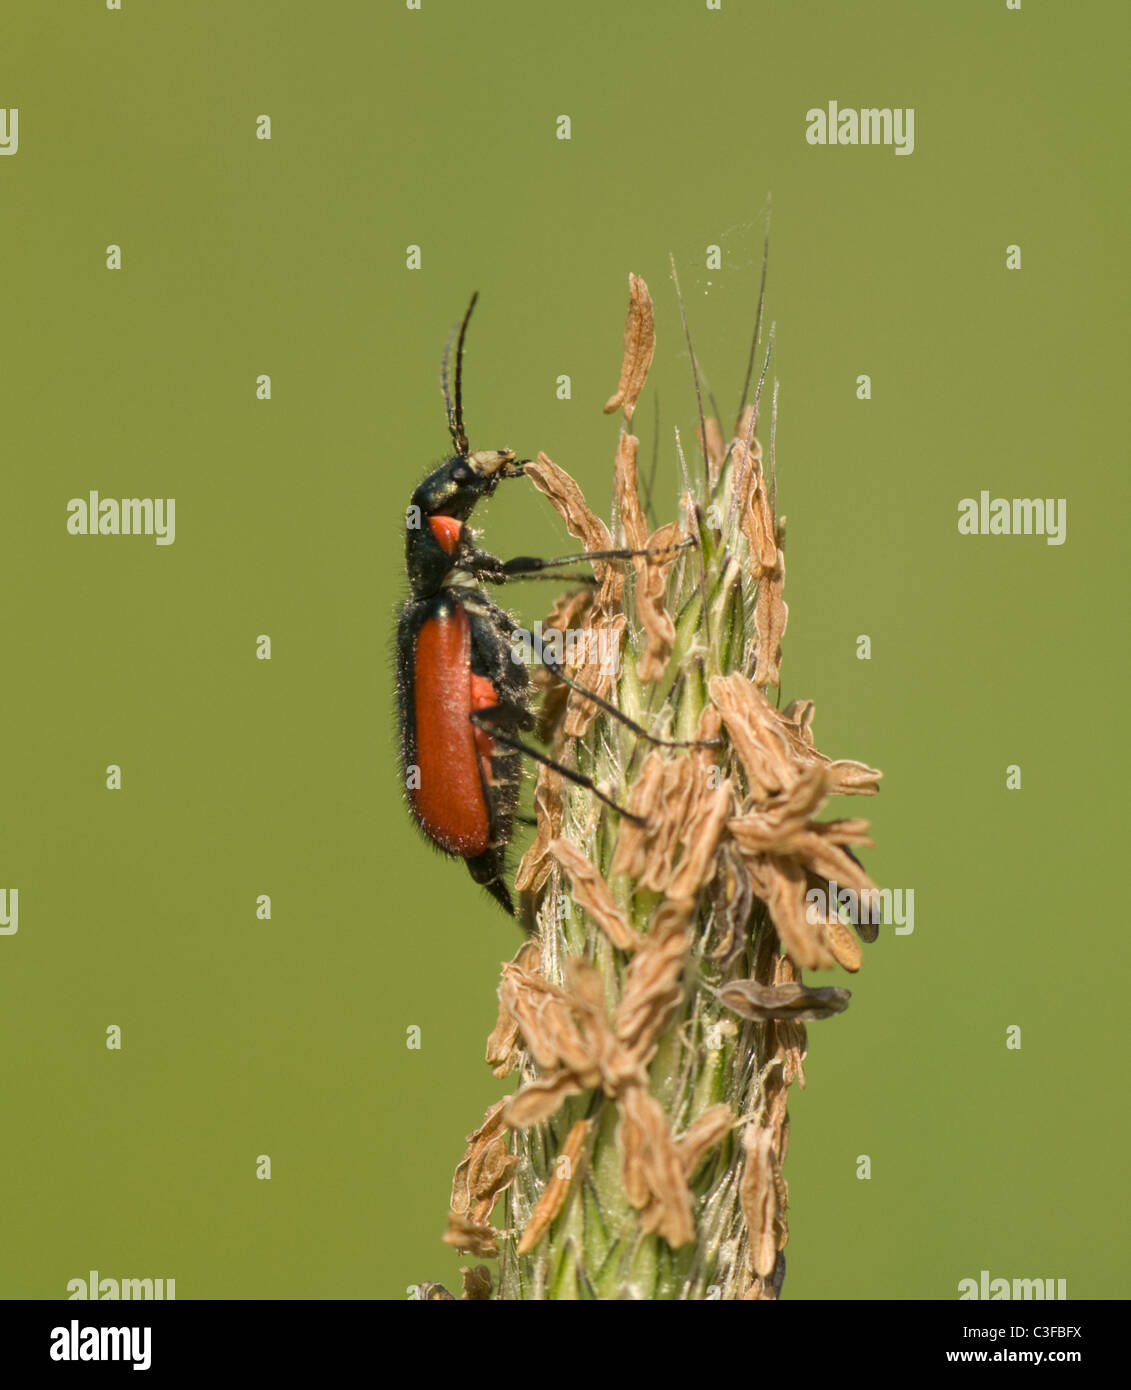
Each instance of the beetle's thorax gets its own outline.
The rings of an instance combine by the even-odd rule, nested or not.
[[[510,449],[451,456],[427,477],[416,489],[406,515],[406,567],[414,598],[430,597],[446,585],[459,582],[461,572],[452,568],[465,544],[465,524],[477,502],[491,495],[501,479],[522,476],[522,467]]]

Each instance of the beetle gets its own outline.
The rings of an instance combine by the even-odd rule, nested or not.
[[[513,916],[513,905],[503,877],[506,847],[512,834],[521,773],[520,751],[495,739],[486,711],[518,728],[532,728],[526,669],[510,659],[511,618],[474,583],[476,550],[465,526],[476,503],[491,495],[502,479],[522,476],[522,466],[511,449],[470,453],[462,412],[462,356],[467,327],[478,296],[473,296],[459,330],[454,403],[447,387],[451,339],[444,353],[442,383],[454,453],[417,486],[406,514],[406,567],[411,594],[401,613],[397,633],[397,680],[403,779],[411,812],[425,835],[445,853],[464,858],[471,874]]]
[[[452,337],[445,348],[441,380],[454,452],[416,487],[406,514],[405,560],[411,594],[401,613],[397,629],[396,660],[403,784],[411,813],[424,834],[444,853],[463,858],[471,875],[513,917],[514,907],[504,879],[506,852],[514,830],[524,752],[582,786],[624,816],[637,820],[610,798],[590,778],[555,761],[518,737],[534,728],[527,669],[514,655],[515,621],[484,592],[478,581],[502,583],[580,559],[618,559],[651,552],[619,550],[564,556],[552,561],[523,556],[504,563],[475,545],[467,523],[476,504],[491,496],[501,481],[523,476],[524,463],[510,448],[470,452],[462,411],[462,360],[467,327],[477,300],[474,294],[457,333],[454,402],[447,386]],[[656,739],[604,699],[578,685],[562,669],[546,661],[552,673],[651,742],[685,747],[685,741]]]

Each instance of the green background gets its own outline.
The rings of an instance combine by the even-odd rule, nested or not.
[[[661,511],[675,514],[674,424],[692,442],[695,407],[666,257],[676,256],[701,367],[730,419],[745,371],[768,199],[773,207],[769,310],[777,325],[779,507],[789,518],[784,698],[813,697],[821,748],[885,769],[882,796],[843,809],[873,817],[877,882],[916,890],[916,932],[870,947],[847,1015],[810,1028],[809,1087],[791,1100],[789,1298],[953,1298],[964,1276],[1065,1277],[1070,1298],[1126,1296],[1125,920],[1119,901],[1126,652],[1124,555],[1127,230],[1122,6],[982,3],[579,3],[187,3],[15,2],[4,9],[0,105],[19,108],[19,153],[0,161],[2,692],[0,886],[20,889],[20,932],[0,938],[3,1136],[0,1295],[56,1298],[79,1275],[175,1277],[178,1298],[398,1297],[423,1278],[457,1284],[460,1259],[439,1242],[464,1137],[503,1090],[482,1061],[500,963],[520,938],[491,901],[417,836],[399,796],[390,637],[403,590],[402,515],[412,487],[448,448],[437,369],[448,327],[480,289],[465,374],[472,446],[548,451],[606,509],[617,423],[599,410],[617,380],[628,271],[646,276],[656,302],[660,348],[636,423],[650,457],[659,396]],[[66,502],[89,492],[177,498],[176,543],[68,536]],[[915,108],[916,151],[807,146],[805,110],[828,103]],[[957,535],[959,498],[1067,496],[1068,543]],[[570,543],[545,499],[515,483],[477,517],[494,553],[558,553]],[[520,614],[540,617],[548,594],[532,585],[507,594]],[[1004,269],[1006,244],[1022,245],[1022,271]],[[1005,791],[1007,764],[1022,765],[1023,790]],[[273,660],[255,660],[257,634],[272,636]],[[123,790],[105,789],[107,764],[122,765]]]

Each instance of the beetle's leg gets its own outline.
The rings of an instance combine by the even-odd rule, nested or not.
[[[718,746],[721,742],[720,738],[677,740],[667,739],[650,734],[639,724],[602,697],[576,682],[567,674],[562,666],[543,652],[542,665],[556,678],[604,710],[640,737],[654,745],[666,747],[687,747]]]
[[[487,582],[500,584],[517,579],[546,578],[597,583],[591,575],[546,575],[541,572],[566,564],[594,560],[605,561],[620,560],[653,555],[665,555],[698,545],[694,538],[688,538],[671,546],[650,548],[579,552],[552,558],[519,556],[505,562],[490,554],[469,546],[454,567],[466,571]]]
[[[529,707],[508,701],[504,699],[471,712],[472,723],[476,721],[477,715],[481,715],[490,721],[491,727],[485,731],[493,733],[497,728],[508,732],[529,731],[535,727],[536,719]]]
[[[669,546],[639,549],[614,549],[603,551],[578,552],[549,559],[529,556],[519,556],[502,563],[501,569],[505,578],[525,577],[547,569],[570,563],[595,560],[608,561],[658,555],[666,555],[699,545],[695,538],[691,537]]]
[[[627,819],[638,825],[645,825],[645,819],[630,812],[602,791],[592,779],[556,761],[536,748],[504,731],[502,724],[513,716],[507,706],[493,706],[486,709],[470,712],[469,719],[474,726],[483,730],[498,742],[528,756],[580,786],[589,790],[600,800]]]
[[[502,847],[491,847],[480,855],[465,860],[469,872],[474,880],[486,889],[511,917],[515,916],[514,906],[508,889],[503,878],[505,870],[505,856]]]

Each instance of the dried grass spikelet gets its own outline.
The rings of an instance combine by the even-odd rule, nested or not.
[[[719,1103],[704,1111],[676,1141],[676,1146],[685,1177],[691,1179],[706,1156],[720,1144],[724,1138],[734,1127],[735,1117],[727,1103]]]
[[[463,1266],[460,1270],[463,1288],[462,1299],[469,1301],[485,1301],[491,1299],[493,1287],[493,1281],[490,1269],[485,1264],[473,1267]]]
[[[747,1126],[743,1142],[745,1160],[741,1189],[741,1200],[750,1240],[750,1261],[753,1274],[767,1276],[773,1272],[778,1250],[779,1173],[771,1130],[752,1125]]]
[[[521,860],[516,874],[515,885],[519,892],[535,893],[542,889],[552,871],[553,863],[550,846],[560,833],[562,816],[562,774],[544,765],[539,768],[539,776],[535,792],[536,838]]]
[[[551,502],[562,518],[571,535],[578,539],[587,551],[606,551],[613,548],[613,539],[608,527],[589,507],[579,486],[565,470],[558,467],[544,452],[540,452],[536,461],[525,464],[525,474]],[[595,562],[595,571],[600,584],[593,607],[603,615],[615,611],[623,595],[624,583],[623,571],[617,562]]]
[[[554,1175],[547,1184],[522,1234],[515,1253],[521,1256],[534,1249],[561,1210],[574,1187],[579,1174],[582,1151],[590,1127],[588,1121],[580,1120],[572,1127],[556,1163]]]
[[[627,1089],[622,1099],[619,1142],[623,1156],[624,1188],[630,1202],[640,1213],[642,1232],[659,1236],[672,1248],[677,1249],[694,1242],[696,1234],[690,1194],[679,1152],[669,1129],[669,1122],[663,1107],[642,1085]]]
[[[692,936],[691,913],[687,900],[666,899],[655,913],[651,930],[643,945],[625,970],[623,993],[615,1015],[615,1029],[618,1037],[633,1059],[643,1068],[651,1061],[655,1053],[659,1036],[682,998],[681,978]]]
[[[708,475],[712,485],[716,482],[726,457],[726,444],[719,422],[713,418],[707,418],[703,428],[697,427],[695,432],[697,440],[706,457],[708,468]]]
[[[501,1000],[496,1026],[488,1038],[486,1050],[486,1059],[497,1078],[502,1079],[511,1073],[520,1060],[519,1047],[519,1023],[513,1014]],[[540,953],[536,941],[527,941],[521,946],[512,963],[520,970],[532,971],[537,970]]]
[[[630,423],[640,394],[645,383],[655,350],[654,316],[652,300],[645,282],[641,277],[630,273],[629,279],[630,297],[624,332],[624,349],[620,379],[617,390],[604,405],[604,413],[610,413],[623,406],[626,421]]]
[[[766,691],[781,688],[781,642],[786,629],[784,523],[776,514],[772,437],[767,481],[755,404],[746,403],[729,441],[715,419],[701,420],[702,477],[683,497],[684,519],[656,526],[639,499],[636,437],[628,431],[656,347],[654,312],[646,284],[632,275],[620,385],[605,410],[624,409],[613,465],[615,525],[600,520],[571,476],[543,453],[525,471],[585,549],[651,548],[658,553],[594,565],[597,586],[564,594],[554,604],[546,625],[606,635],[620,659],[616,671],[599,670],[591,649],[570,675],[655,736],[683,744],[643,742],[591,701],[544,676],[541,733],[557,760],[592,779],[631,813],[620,817],[560,774],[540,766],[534,796],[537,830],[515,877],[535,934],[502,970],[498,1018],[486,1051],[497,1076],[517,1075],[517,1089],[489,1111],[456,1172],[448,1239],[460,1249],[501,1255],[496,1298],[776,1298],[782,1288],[787,1225],[788,1092],[803,1084],[808,1025],[843,1013],[849,990],[805,981],[803,969],[858,969],[874,928],[846,926],[833,905],[814,903],[824,889],[875,890],[854,851],[872,844],[865,820],[821,818],[832,796],[876,794],[881,773],[862,762],[830,759],[815,746],[812,702],[796,700],[779,710]],[[489,1220],[500,1193],[507,1207],[501,1228]]]
[[[555,731],[561,726],[570,694],[570,688],[554,676],[545,667],[537,667],[532,674],[532,684],[538,701],[536,731],[537,738],[544,743],[553,742]],[[595,594],[587,588],[575,592],[564,594],[556,599],[542,624],[544,636],[555,630],[564,635],[570,631],[591,631]],[[515,883],[520,890],[531,885]]]
[[[468,1147],[454,1175],[446,1242],[462,1252],[493,1258],[498,1254],[497,1234],[488,1219],[498,1197],[511,1182],[519,1160],[508,1152],[506,1126],[503,1118],[504,1100],[489,1108],[480,1126],[468,1136]]]
[[[641,940],[613,898],[598,868],[574,845],[567,840],[557,838],[550,843],[549,850],[568,877],[574,901],[598,924],[614,946],[623,952],[633,952],[640,946]]]

